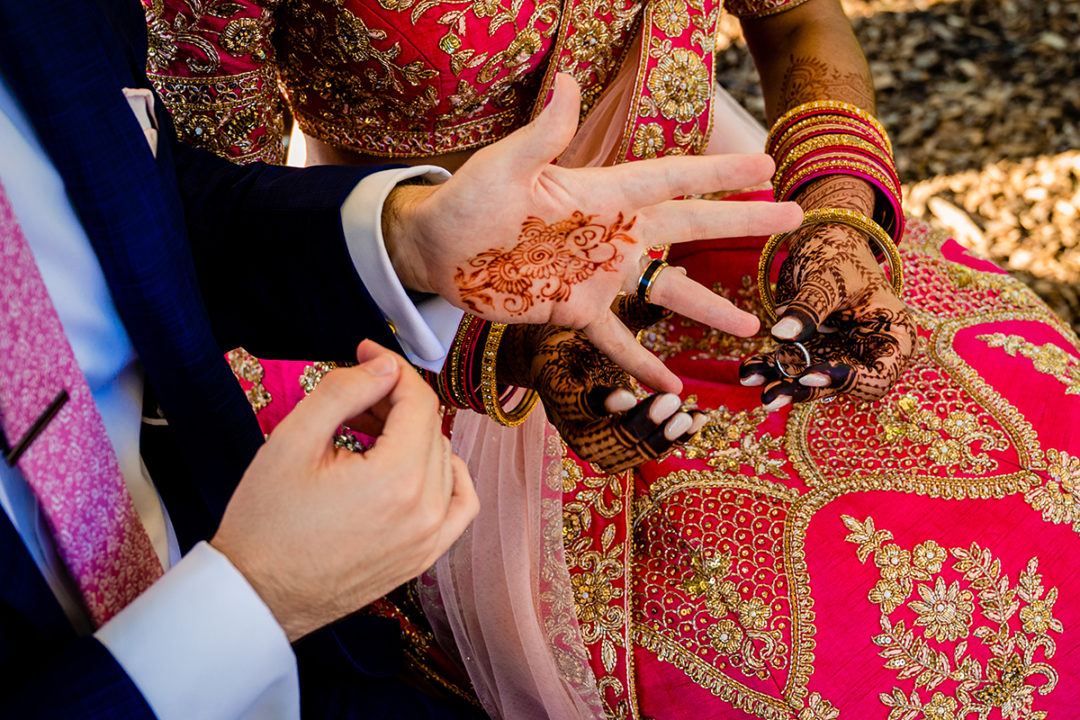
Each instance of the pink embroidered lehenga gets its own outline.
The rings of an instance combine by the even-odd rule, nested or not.
[[[910,219],[901,248],[907,280],[905,298],[920,328],[917,352],[900,379],[882,400],[866,404],[845,397],[764,412],[755,389],[738,385],[738,361],[770,344],[765,334],[744,341],[675,318],[647,330],[643,341],[683,377],[689,401],[711,413],[708,425],[685,448],[633,472],[599,475],[568,451],[540,412],[512,431],[466,411],[454,418],[453,446],[469,463],[484,506],[474,526],[416,587],[439,641],[462,664],[486,710],[500,717],[903,719],[1072,717],[1080,697],[1080,575],[1072,565],[1080,543],[1080,341],[1028,289],[921,222]],[[708,0],[358,0],[271,2],[147,0],[152,52],[151,71],[183,134],[239,161],[281,159],[279,79],[295,118],[322,159],[379,156],[417,158],[486,145],[526,122],[558,70],[576,75],[590,112],[566,163],[627,161],[669,153],[760,149],[765,133],[712,87],[712,46],[721,7]],[[746,308],[760,308],[752,279],[764,237],[680,246],[670,259]],[[326,369],[318,364],[263,363],[235,354],[264,428],[272,425]],[[728,0],[726,11],[749,15],[781,11],[799,0]]]

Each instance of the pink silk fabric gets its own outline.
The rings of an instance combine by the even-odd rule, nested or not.
[[[0,186],[0,405],[0,421],[9,444],[15,445],[63,388],[70,397],[16,463],[42,506],[58,551],[79,590],[95,626],[105,623],[163,574],[162,566],[138,517],[101,418],[4,189]]]

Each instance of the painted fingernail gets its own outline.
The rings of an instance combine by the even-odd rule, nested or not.
[[[694,418],[690,431],[693,435],[698,432],[708,423],[708,415],[699,412]]]
[[[830,381],[828,376],[821,373],[813,373],[808,375],[801,377],[799,381],[801,385],[808,387],[827,387]]]
[[[791,403],[791,398],[785,395],[781,395],[768,404],[764,406],[766,411],[770,413],[774,412],[782,408]]]
[[[802,330],[802,323],[796,319],[791,317],[785,317],[780,320],[773,326],[772,331],[773,336],[780,339],[791,339],[796,337]]]
[[[360,365],[371,374],[377,376],[386,376],[394,373],[397,368],[397,362],[392,356],[383,354]]]
[[[616,413],[628,410],[636,404],[637,400],[631,392],[625,389],[618,389],[608,395],[605,401],[605,408],[610,412]]]
[[[658,398],[652,405],[649,410],[649,419],[655,423],[659,423],[665,420],[679,409],[681,405],[681,400],[677,395],[669,393]]]
[[[664,435],[667,440],[674,440],[687,432],[694,422],[687,413],[679,413],[670,420],[665,427],[664,431]]]
[[[763,375],[756,373],[740,379],[740,385],[747,387],[752,387],[761,385],[766,381]]]

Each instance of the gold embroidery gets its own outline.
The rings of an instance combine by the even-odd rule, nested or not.
[[[697,54],[683,48],[671,48],[661,44],[662,57],[656,67],[651,72],[646,85],[653,95],[647,99],[653,109],[651,113],[642,112],[645,117],[658,113],[665,118],[685,123],[697,118],[704,110],[711,96],[710,75],[704,63]]]
[[[914,567],[905,594],[905,600],[915,588],[921,598],[907,604],[918,616],[910,630],[902,619],[889,619],[899,603],[880,604],[882,633],[872,638],[887,667],[897,671],[898,680],[914,679],[914,687],[909,696],[899,687],[880,695],[881,702],[890,708],[889,719],[914,717],[918,711],[928,718],[956,718],[976,714],[985,719],[993,707],[1000,708],[1002,718],[1044,718],[1047,713],[1033,710],[1033,693],[1049,694],[1057,684],[1058,674],[1046,661],[1055,655],[1056,645],[1047,632],[1063,633],[1063,624],[1051,614],[1058,595],[1057,588],[1043,589],[1037,558],[1031,558],[1019,577],[1018,586],[1011,586],[999,560],[975,542],[969,548],[951,547],[952,569],[962,577],[949,583],[941,575],[940,546],[927,540],[922,557],[934,560]],[[884,565],[879,556],[887,551],[895,556],[899,546],[885,543],[892,533],[876,530],[871,517],[862,522],[846,514],[841,518],[851,533],[846,539],[859,545],[857,555],[863,563],[872,554],[879,569]],[[918,688],[933,691],[947,681],[956,682],[952,695],[938,691],[925,703]],[[989,651],[990,659],[984,664],[968,644],[972,637]],[[939,642],[960,640],[950,656],[929,642],[930,638]],[[1027,678],[1038,675],[1046,680],[1038,686],[1027,684]],[[974,617],[976,595],[982,612],[976,628]],[[1020,632],[1010,622],[1019,609]],[[914,627],[925,627],[923,635],[915,634]],[[870,602],[877,602],[871,590]]]
[[[1004,449],[1008,445],[1004,435],[997,429],[989,426],[986,417],[981,422],[970,412],[956,409],[943,418],[934,411],[920,406],[919,397],[908,392],[898,399],[895,403],[878,414],[877,419],[884,431],[884,443],[894,445],[905,439],[913,444],[926,446],[926,458],[935,465],[975,474],[990,472],[997,469],[998,463],[987,455],[986,450]]]
[[[317,362],[305,367],[303,373],[299,376],[298,381],[303,391],[305,396],[310,395],[325,376],[329,372],[337,367],[337,363],[327,362]]]
[[[1014,357],[1019,354],[1031,360],[1036,371],[1053,377],[1064,385],[1066,394],[1080,394],[1080,360],[1053,343],[1047,343],[1039,346],[1029,342],[1021,336],[1001,333],[977,335],[978,340],[986,342],[989,347],[1003,349],[1009,356]]]
[[[769,418],[769,412],[760,406],[733,414],[726,407],[722,406],[709,412],[706,424],[684,447],[676,450],[672,455],[689,459],[703,459],[711,467],[737,472],[741,466],[747,466],[758,476],[767,474],[780,479],[788,477],[782,468],[785,464],[782,439],[765,433],[757,434],[756,429]]]
[[[724,9],[731,14],[741,18],[757,18],[764,17],[795,8],[807,0],[725,0]]]
[[[840,713],[830,702],[826,700],[817,692],[812,692],[807,700],[807,706],[800,710],[796,720],[838,720]]]
[[[258,359],[242,348],[236,348],[225,355],[233,374],[239,379],[253,384],[245,392],[246,396],[255,413],[259,412],[272,401],[272,397],[262,384],[265,374],[264,369]]]
[[[1027,491],[1024,499],[1036,510],[1041,511],[1043,519],[1054,524],[1071,524],[1075,531],[1080,532],[1080,459],[1055,449],[1048,449],[1046,454],[1048,460],[1047,475],[1044,483]]]
[[[685,1],[679,0],[659,0],[653,15],[653,21],[661,31],[670,37],[678,37],[690,26],[690,20]]]

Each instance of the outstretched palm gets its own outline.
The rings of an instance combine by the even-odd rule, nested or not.
[[[663,158],[603,168],[568,169],[551,164],[575,135],[580,99],[576,84],[569,76],[559,76],[551,103],[534,122],[475,154],[448,182],[435,188],[405,187],[399,199],[405,221],[387,242],[396,269],[407,288],[435,293],[487,320],[517,323],[546,323],[579,329],[615,362],[653,388],[678,391],[682,383],[638,343],[608,308],[619,291],[633,291],[644,266],[643,253],[652,246],[704,238],[758,235],[790,229],[799,223],[802,212],[793,204],[755,203],[720,203],[675,197],[753,186],[768,178],[773,162],[765,155]],[[756,331],[757,321],[679,273],[664,272],[657,279],[650,296],[655,303],[719,329],[745,335]]]

